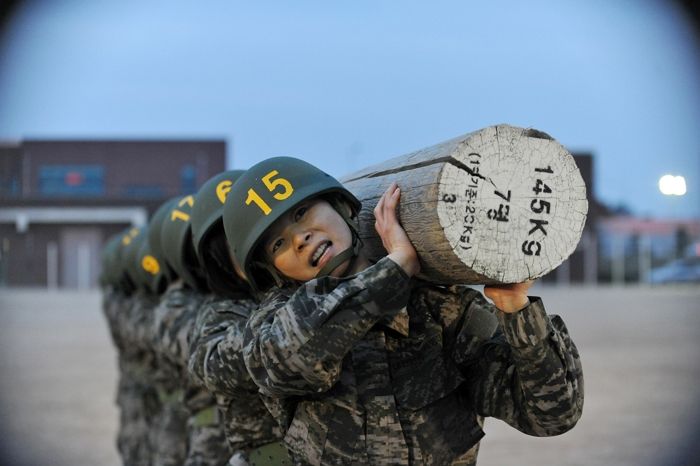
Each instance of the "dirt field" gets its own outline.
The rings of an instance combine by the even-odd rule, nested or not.
[[[479,466],[547,466],[576,465],[625,466],[698,464],[685,458],[690,439],[700,439],[699,408],[700,352],[700,287],[688,288],[539,288],[549,312],[562,314],[581,353],[584,366],[586,399],[583,418],[571,432],[555,438],[540,439],[523,435],[499,421],[488,419],[479,462]],[[100,293],[76,293],[2,289],[0,295],[0,465],[118,466],[119,462],[115,447],[117,412],[115,406],[116,358],[100,308]]]

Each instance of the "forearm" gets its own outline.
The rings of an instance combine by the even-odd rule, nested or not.
[[[197,335],[190,348],[189,371],[198,379],[213,393],[231,396],[235,395],[237,389],[246,381],[250,381],[243,359],[242,352],[244,322],[225,321],[220,318],[215,322],[209,321],[209,326]]]
[[[488,351],[488,356],[479,363],[479,381],[473,385],[475,403],[481,414],[500,418],[520,430],[531,435],[544,436],[557,435],[570,429],[580,417],[583,403],[583,377],[577,349],[571,340],[565,325],[558,317],[549,318],[546,314],[540,300],[533,298],[531,304],[521,311],[512,314],[496,313],[503,333],[503,341]]]
[[[401,271],[400,267],[389,259],[385,259],[353,277],[341,280],[328,277],[305,284],[285,301],[259,310],[248,323],[244,353],[249,372],[263,391],[274,396],[299,395],[327,390],[333,385],[339,376],[342,360],[355,343],[380,319],[396,312],[405,305],[408,294],[408,277]]]

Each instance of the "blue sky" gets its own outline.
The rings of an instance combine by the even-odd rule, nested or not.
[[[220,137],[229,141],[229,167],[245,168],[269,156],[288,155],[304,158],[338,177],[372,163],[500,122],[542,129],[573,151],[590,151],[595,155],[596,195],[607,204],[626,204],[638,216],[700,218],[700,54],[691,24],[675,3],[649,0],[528,1],[415,1],[292,2],[68,1],[25,2],[5,31],[0,46],[0,139],[110,137],[159,138]],[[689,194],[681,198],[662,197],[657,187],[658,178],[667,173],[686,176]]]

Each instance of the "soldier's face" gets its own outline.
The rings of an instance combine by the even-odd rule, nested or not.
[[[267,256],[278,271],[285,276],[303,282],[313,279],[331,259],[352,245],[352,235],[349,227],[342,217],[327,201],[320,199],[312,199],[297,206],[274,223],[267,232],[263,243]],[[344,263],[332,272],[332,276],[342,276],[348,264]]]

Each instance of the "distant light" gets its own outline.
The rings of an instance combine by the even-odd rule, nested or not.
[[[674,195],[681,196],[685,195],[687,190],[686,185],[685,178],[682,176],[665,175],[660,178],[659,183],[659,188],[661,192],[665,195]]]

